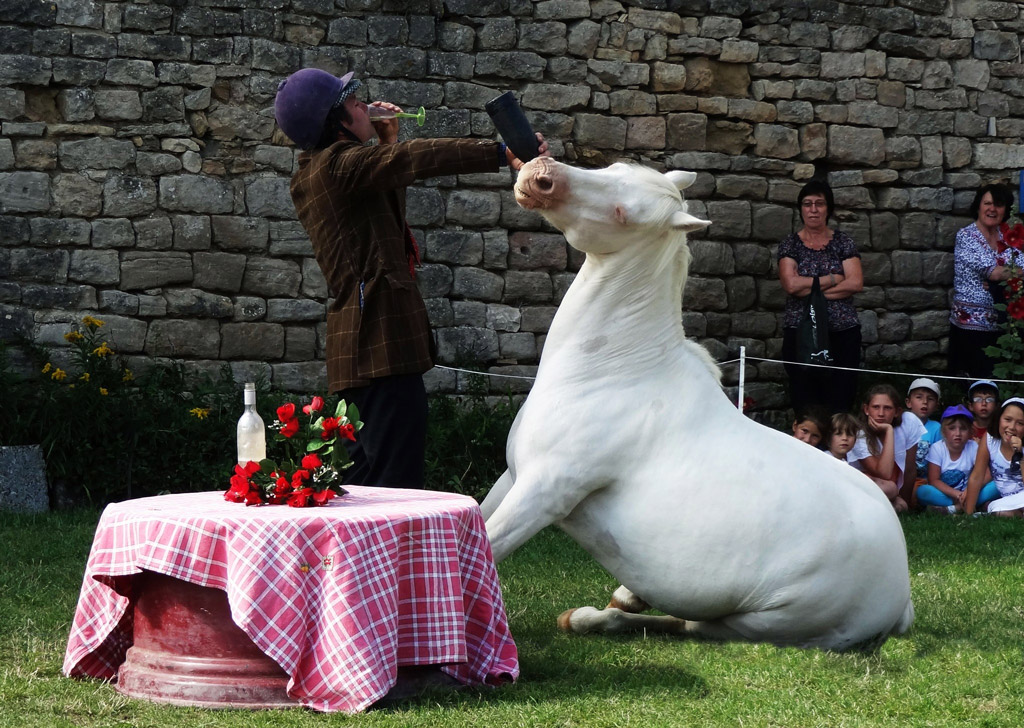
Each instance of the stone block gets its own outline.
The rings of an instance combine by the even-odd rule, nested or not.
[[[576,123],[573,133],[574,140],[580,145],[601,148],[620,150],[625,150],[627,126],[627,120],[593,114],[577,114]]]
[[[107,63],[104,81],[110,85],[140,86],[146,88],[155,88],[158,84],[155,65],[152,61],[121,58],[112,58]]]
[[[493,227],[498,221],[501,209],[500,195],[496,192],[473,190],[454,190],[447,196],[446,217],[449,222],[461,225]]]
[[[707,203],[707,217],[712,223],[708,233],[717,239],[723,238],[730,239],[745,239],[749,240],[751,232],[751,204],[747,201],[738,200],[734,201],[713,201]]]
[[[131,221],[126,218],[110,218],[108,219],[99,219],[92,221],[91,243],[93,248],[116,248],[133,247],[135,243],[135,233]]]
[[[483,238],[480,232],[440,230],[442,231],[429,231],[426,236],[423,252],[423,260],[467,266],[479,265],[483,258]]]
[[[216,216],[210,218],[213,242],[220,248],[226,250],[246,250],[259,251],[267,249],[269,236],[269,222],[265,219],[256,217]]]
[[[216,359],[220,353],[220,326],[216,321],[193,319],[164,319],[151,322],[147,335],[144,350],[147,355],[180,358]],[[258,346],[258,342],[253,342],[253,346]]]
[[[504,276],[505,283],[502,302],[542,303],[551,302],[553,290],[551,278],[547,273],[542,272],[520,271],[508,270]]]
[[[171,252],[154,252],[128,251],[121,262],[120,285],[121,290],[142,290],[176,284],[191,283],[193,279],[192,259],[187,253]]]
[[[508,239],[508,266],[517,270],[528,269],[534,269],[565,270],[567,263],[567,243],[561,234],[517,232],[510,235]]]
[[[70,255],[67,250],[53,250],[22,248],[15,248],[10,251],[9,271],[11,279],[55,283],[63,283],[67,281]]]
[[[233,212],[234,195],[231,185],[227,182],[207,176],[181,175],[161,177],[159,185],[159,198],[161,207],[167,210],[196,213],[220,214]]]
[[[706,136],[706,149],[728,155],[741,155],[745,150],[756,142],[752,133],[753,129],[751,124],[723,121],[714,121],[708,125]]]
[[[107,215],[135,216],[148,214],[157,208],[157,188],[152,178],[117,174],[108,177],[103,186],[103,212]]]
[[[450,284],[452,294],[468,299],[482,301],[497,301],[501,300],[505,284],[504,279],[499,275],[476,268],[461,267],[454,269],[454,274]],[[439,290],[441,286],[436,286],[434,290]],[[421,283],[421,291],[424,284]]]
[[[295,219],[296,215],[290,194],[289,187],[290,180],[286,177],[266,177],[253,180],[247,183],[245,189],[247,208],[250,215],[257,217],[273,217],[287,219]],[[229,212],[229,210],[218,210],[218,212]]]
[[[659,150],[666,147],[666,126],[664,118],[651,116],[649,117],[632,117],[627,120],[627,129],[625,145],[625,149]]]
[[[453,321],[454,326],[464,326],[484,328],[487,324],[487,304],[476,301],[451,301]]]
[[[96,285],[115,285],[119,282],[120,272],[119,257],[116,250],[76,250],[71,252],[68,276],[69,280]]]
[[[173,227],[168,217],[158,214],[148,218],[133,221],[137,248],[151,250],[169,250],[173,245]]]
[[[538,355],[536,337],[531,333],[521,332],[517,333],[502,333],[498,334],[499,354],[502,359],[520,361],[536,361]]]
[[[247,259],[244,255],[218,252],[198,252],[193,255],[194,278],[193,283],[199,289],[235,293],[240,292]]]
[[[886,159],[885,137],[881,129],[865,129],[847,126],[834,126],[829,130],[828,141],[828,152],[830,160],[842,164],[861,165],[871,167],[878,166]]]
[[[671,149],[681,151],[700,151],[705,150],[707,130],[707,116],[703,114],[695,114],[684,113],[680,114],[669,114],[667,118],[667,144]]]
[[[269,236],[270,240],[269,251],[272,256],[313,256],[312,245],[301,224],[296,221],[269,221]]]
[[[41,446],[37,445],[0,446],[0,511],[11,513],[43,513],[49,511],[49,499],[46,469]]]
[[[267,304],[267,311],[266,320],[272,322],[286,323],[323,321],[325,319],[326,309],[323,303],[306,299],[268,299]]]
[[[213,294],[193,288],[194,289],[174,289],[164,292],[164,298],[167,303],[167,314],[171,316],[193,316],[203,318],[231,318],[234,312],[234,305],[231,299],[227,297]]]
[[[37,212],[44,212],[50,209],[50,178],[45,172],[12,172],[10,173],[0,173],[0,213]]]
[[[246,293],[253,294],[264,297],[296,297],[301,283],[301,272],[299,266],[294,262],[276,259],[264,258],[248,258],[243,278],[242,290]]]
[[[173,234],[173,248],[180,250],[208,250],[211,245],[211,229],[210,218],[206,216],[174,215],[171,219]]]
[[[285,327],[285,351],[284,358],[289,361],[307,362],[316,358],[316,332],[308,328],[297,326]]]
[[[105,290],[99,292],[98,297],[99,308],[101,311],[128,316],[137,316],[139,309],[139,296],[119,291]],[[143,324],[142,338],[144,342],[145,332],[145,322],[138,322]]]
[[[755,147],[755,152],[758,156],[782,159],[788,159],[799,155],[801,151],[799,132],[795,129],[781,125],[765,124],[758,124],[754,129]]]
[[[470,327],[455,327],[436,330],[438,362],[449,365],[464,365],[490,362],[499,358],[500,353],[497,333],[486,328]]]
[[[65,246],[88,246],[92,227],[88,221],[70,218],[42,218],[38,217],[29,219],[31,245],[48,247]]]

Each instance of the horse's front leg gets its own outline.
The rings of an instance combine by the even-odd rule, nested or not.
[[[532,467],[528,470],[518,472],[516,478],[486,521],[486,527],[495,563],[502,560],[543,528],[566,518],[591,489],[585,483],[552,473],[552,468]],[[503,482],[501,478],[495,487]]]
[[[494,484],[481,504],[480,508],[485,521],[489,519],[514,483],[510,470],[506,469],[504,472]]]

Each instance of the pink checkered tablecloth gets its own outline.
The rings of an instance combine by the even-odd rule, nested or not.
[[[132,641],[131,576],[144,569],[227,592],[233,621],[290,676],[287,693],[302,705],[321,711],[358,712],[382,697],[394,685],[398,666],[446,664],[445,671],[465,684],[497,684],[516,679],[519,671],[516,648],[509,631],[498,579],[479,507],[470,497],[436,492],[351,486],[349,494],[321,508],[297,509],[281,506],[248,507],[224,501],[220,492],[167,495],[111,504],[103,511],[89,556],[63,665],[64,675],[114,679]]]

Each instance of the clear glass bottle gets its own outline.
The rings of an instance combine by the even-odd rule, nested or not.
[[[256,399],[255,383],[250,382],[244,384],[243,399],[245,408],[242,415],[238,421],[236,429],[236,439],[237,459],[239,464],[244,465],[250,461],[259,462],[266,458],[266,443],[265,426],[255,407]]]

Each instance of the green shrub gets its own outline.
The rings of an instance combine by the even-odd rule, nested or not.
[[[426,449],[426,486],[430,489],[461,493],[482,500],[495,481],[506,469],[505,448],[509,431],[519,407],[511,398],[495,403],[488,402],[483,396],[456,397],[439,395],[431,398]]]

